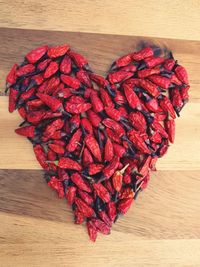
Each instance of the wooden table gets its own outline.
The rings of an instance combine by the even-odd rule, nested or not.
[[[167,156],[160,160],[157,166],[158,171],[153,173],[149,188],[141,195],[126,216],[119,220],[109,236],[100,236],[95,244],[89,242],[85,227],[73,225],[71,211],[64,201],[58,200],[54,193],[48,188],[43,180],[43,174],[33,155],[32,146],[22,137],[15,135],[14,130],[21,120],[17,113],[9,114],[7,110],[7,98],[2,91],[0,98],[0,184],[0,267],[13,266],[116,266],[200,266],[200,109],[200,74],[200,52],[199,18],[200,14],[199,1],[142,1],[134,2],[130,0],[126,1],[57,1],[50,1],[2,1],[0,8],[0,34],[1,38],[0,53],[0,84],[3,89],[6,74],[14,62],[19,62],[29,50],[39,45],[46,43],[50,45],[61,44],[67,42],[77,51],[81,52],[88,58],[93,69],[101,74],[105,74],[110,63],[117,57],[133,50],[141,39],[149,40],[159,45],[169,47],[174,53],[176,58],[188,69],[191,83],[190,102],[184,109],[176,123],[176,137],[175,144],[171,146]],[[135,37],[133,36],[143,36],[152,38]]]

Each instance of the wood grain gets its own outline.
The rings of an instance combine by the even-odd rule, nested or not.
[[[80,1],[76,0],[72,1],[50,0],[42,2],[38,0],[30,1],[22,1],[2,0],[0,7],[1,12],[0,25],[7,28],[23,28],[30,29],[53,30],[102,33],[126,35],[163,37],[181,39],[200,40],[199,29],[200,24],[199,17],[199,0],[187,1],[189,0],[161,1],[154,0],[134,1],[129,0],[123,1],[119,0],[111,1],[104,0],[100,1],[96,0],[92,1],[88,0]]]
[[[13,1],[9,0],[0,2],[0,34],[1,38],[0,55],[0,88],[2,88],[0,99],[0,222],[0,267],[23,266],[33,267],[58,266],[76,267],[81,265],[85,267],[96,266],[126,266],[134,266],[138,267],[149,266],[195,266],[200,267],[200,196],[199,192],[200,184],[199,174],[200,166],[200,93],[199,86],[200,82],[199,73],[200,66],[199,1],[134,1],[91,1],[87,0],[81,1]],[[20,62],[25,54],[31,49],[45,43],[52,45],[68,43],[75,49],[87,57],[93,70],[104,76],[112,61],[118,57],[136,48],[140,40],[146,40],[173,50],[175,56],[188,70],[191,84],[190,103],[184,108],[181,118],[177,119],[176,126],[177,130],[175,144],[170,147],[169,152],[157,165],[159,171],[152,174],[149,188],[141,194],[126,216],[119,219],[109,236],[99,236],[95,244],[89,242],[85,227],[74,225],[71,210],[64,200],[58,199],[54,192],[49,189],[43,179],[43,174],[33,155],[32,146],[22,137],[15,135],[14,130],[21,121],[17,113],[9,114],[7,110],[7,98],[3,92],[3,88],[6,74],[14,62]],[[136,36],[155,36],[160,38],[147,38]]]

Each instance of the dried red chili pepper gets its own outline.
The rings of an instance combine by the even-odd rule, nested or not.
[[[92,110],[88,110],[87,113],[88,118],[92,125],[92,126],[96,128],[99,127],[100,124],[102,120],[101,117]]]
[[[133,60],[140,61],[145,59],[146,58],[150,57],[154,55],[153,49],[150,47],[146,47],[144,48],[139,51],[132,54],[132,56]]]
[[[90,221],[88,221],[87,224],[88,235],[89,235],[91,241],[95,242],[97,237],[97,230],[93,223]]]
[[[59,67],[58,63],[54,61],[52,61],[48,66],[45,71],[44,74],[44,78],[46,79],[53,75],[58,71]]]
[[[20,135],[28,137],[34,137],[36,133],[36,127],[34,126],[27,126],[23,127],[15,129],[15,132]]]
[[[72,136],[69,141],[66,147],[66,150],[70,152],[71,152],[75,151],[79,144],[82,134],[82,133],[81,129],[78,129]]]
[[[78,172],[76,172],[72,174],[71,177],[70,177],[73,183],[77,185],[76,186],[80,189],[89,193],[91,192],[91,189],[89,185],[82,177]]]
[[[125,84],[124,83],[123,87],[125,95],[130,107],[134,109],[142,110],[141,109],[141,104],[140,100],[137,95],[129,85]]]
[[[87,147],[95,158],[100,162],[101,162],[102,158],[102,157],[99,145],[94,136],[90,134],[88,134],[84,139],[84,143],[85,143]]]
[[[132,205],[134,199],[132,198],[126,198],[128,199],[123,199],[119,201],[117,208],[120,213],[124,214],[128,211],[131,206],[131,203]]]
[[[145,58],[144,61],[146,65],[148,68],[152,68],[163,63],[164,62],[164,58],[160,57],[156,57],[152,56],[152,57]]]
[[[60,155],[63,155],[65,152],[64,148],[61,146],[57,144],[49,144],[48,146],[55,152]]]
[[[122,168],[124,169],[119,170],[114,173],[112,177],[112,181],[114,189],[118,192],[120,191],[122,187],[123,175],[125,171],[129,165],[129,164],[126,165]]]
[[[68,86],[76,90],[80,88],[81,84],[79,80],[73,77],[63,74],[61,74],[60,77],[61,81]]]
[[[84,166],[88,166],[88,165],[93,163],[94,162],[91,154],[87,148],[84,148],[83,152],[83,156],[82,161],[84,165]]]
[[[69,55],[75,63],[76,64],[78,68],[83,68],[87,70],[89,70],[90,69],[88,63],[88,61],[80,54],[73,51],[71,51],[70,50]]]
[[[104,108],[103,104],[101,100],[97,94],[98,93],[92,93],[91,95],[90,93],[90,98],[91,102],[94,112],[98,113],[102,112]]]
[[[102,123],[107,127],[111,129],[116,132],[116,133],[120,138],[125,135],[125,131],[123,127],[117,122],[109,118],[107,118],[103,120]]]
[[[35,71],[35,66],[31,64],[28,64],[21,67],[18,67],[16,71],[16,76],[18,77],[25,76],[27,74],[31,73]]]
[[[9,86],[15,84],[16,80],[17,76],[16,78],[16,73],[18,66],[17,64],[14,64],[7,76],[6,78],[6,82],[7,86]]]
[[[99,88],[101,99],[105,107],[114,107],[114,104],[110,96],[104,88],[100,87],[100,90]]]
[[[167,97],[163,97],[159,102],[159,104],[164,111],[169,112],[170,116],[174,119],[176,118],[176,115],[173,107],[170,101]]]
[[[113,159],[110,162],[103,170],[103,172],[102,170],[103,175],[100,179],[99,182],[103,181],[104,180],[109,179],[114,173],[117,169],[119,165],[119,157],[118,157],[114,155]]]
[[[35,49],[34,49],[26,55],[26,59],[30,62],[29,63],[33,64],[39,61],[46,53],[48,49],[48,46],[46,45],[39,47]]]
[[[119,83],[127,79],[128,79],[133,76],[133,72],[129,72],[120,70],[109,74],[108,76],[108,80],[109,80],[111,84],[118,83]]]
[[[140,86],[146,90],[146,91],[152,95],[152,96],[157,97],[160,93],[158,89],[158,86],[147,80],[141,79],[140,80]]]
[[[103,164],[91,163],[90,165],[89,163],[88,170],[88,174],[90,175],[94,175],[100,172],[101,172],[104,167],[104,165]]]
[[[72,114],[79,114],[85,112],[90,109],[91,109],[92,105],[89,103],[80,103],[78,104],[74,103],[66,102],[65,108],[67,112],[71,113]]]
[[[107,138],[106,143],[104,149],[104,160],[107,162],[111,161],[114,155],[113,143],[111,142],[110,138]]]
[[[166,131],[168,134],[169,139],[171,143],[174,143],[175,133],[175,121],[173,120],[166,120],[165,123],[165,127]]]
[[[8,109],[11,114],[15,109],[16,105],[16,103],[18,96],[19,92],[13,88],[11,86],[9,96],[9,105]]]
[[[61,157],[63,158],[60,158],[58,162],[58,166],[59,168],[68,169],[79,171],[83,170],[82,169],[82,166],[77,162],[71,159],[66,157]]]
[[[82,69],[80,70],[76,73],[76,78],[84,85],[90,88],[92,87],[92,84],[88,74],[85,70]]]
[[[47,156],[45,152],[44,151],[44,150],[40,144],[38,144],[34,146],[33,149],[36,157],[38,161],[42,167],[43,169],[47,170],[49,169],[49,165],[46,163],[47,159]]]
[[[166,59],[163,66],[164,66],[164,67],[167,71],[171,71],[173,68],[175,64],[175,60],[170,58],[171,59]]]
[[[71,205],[75,202],[74,201],[76,195],[76,191],[78,189],[74,186],[69,186],[67,191],[66,194],[66,198],[69,204]]]
[[[75,203],[78,209],[83,215],[85,217],[89,218],[93,216],[94,212],[95,211],[82,200],[80,198],[76,197],[75,199]]]
[[[62,60],[60,64],[60,71],[64,74],[70,74],[72,66],[71,60],[69,56],[67,54]]]
[[[89,119],[85,117],[81,119],[81,126],[83,127],[87,134],[88,133],[89,134],[93,134],[93,129],[92,125],[89,120]]]
[[[187,85],[189,83],[188,79],[188,75],[186,69],[182,66],[178,65],[175,69],[175,71],[176,75],[181,82]]]
[[[39,93],[35,94],[39,97],[37,98],[40,98],[45,105],[46,105],[54,112],[58,111],[62,109],[62,103],[58,100],[57,99],[45,94]]]
[[[147,78],[149,79],[149,80],[155,84],[165,89],[168,89],[171,83],[171,80],[169,78],[163,77],[159,75],[153,75]]]
[[[70,118],[70,132],[72,133],[79,128],[81,122],[80,115],[78,114],[74,115]]]
[[[139,70],[137,73],[139,78],[145,78],[152,75],[156,74],[160,74],[161,71],[160,68],[153,68],[151,69],[147,69]]]
[[[109,226],[99,219],[93,218],[91,221],[91,222],[96,228],[99,232],[106,235],[110,234],[110,228]]]
[[[48,49],[48,53],[47,51],[49,57],[52,58],[57,58],[64,55],[68,52],[69,48],[69,45],[65,44],[65,45],[56,46]]]
[[[108,203],[110,200],[110,194],[108,190],[100,183],[96,184],[95,182],[93,185],[93,187],[94,189],[97,194],[103,201],[103,202]]]
[[[113,202],[109,202],[107,205],[107,212],[109,217],[112,222],[114,222],[117,216],[117,211],[115,202],[111,201]]]

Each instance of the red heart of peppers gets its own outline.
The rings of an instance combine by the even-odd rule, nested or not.
[[[175,124],[174,120],[188,100],[188,91],[189,87],[187,72],[173,57],[172,52],[167,52],[158,47],[149,45],[136,52],[132,52],[119,58],[112,64],[106,79],[92,72],[86,59],[81,55],[71,50],[68,45],[50,47],[46,45],[35,49],[26,55],[24,61],[19,65],[15,64],[7,76],[6,81],[9,92],[9,111],[13,112],[16,108],[24,121],[15,132],[26,137],[31,141],[37,160],[45,171],[45,178],[49,186],[57,192],[60,198],[65,198],[72,207],[76,224],[86,223],[90,239],[95,242],[98,232],[109,235],[112,224],[116,221],[120,214],[125,214],[128,210],[140,191],[146,188],[150,178],[150,170],[154,170],[157,159],[165,154],[169,146],[169,142],[173,143],[175,134]]]

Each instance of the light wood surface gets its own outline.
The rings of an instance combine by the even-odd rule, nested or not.
[[[14,62],[20,62],[27,52],[38,45],[46,43],[50,45],[68,42],[75,50],[84,54],[89,60],[91,67],[97,72],[104,75],[114,59],[134,49],[141,40],[147,40],[172,49],[177,59],[188,69],[191,84],[190,101],[181,114],[181,118],[176,120],[176,137],[175,144],[171,146],[167,155],[157,163],[157,172],[152,173],[150,186],[138,199],[126,216],[119,219],[109,236],[100,236],[95,244],[89,242],[85,227],[73,225],[72,212],[64,200],[59,200],[56,196],[46,185],[43,179],[43,173],[35,160],[31,146],[29,142],[15,134],[14,130],[21,121],[17,113],[9,114],[7,110],[7,98],[2,89],[0,99],[0,222],[0,267],[21,266],[105,266],[200,266],[200,159],[200,92],[199,88],[200,50],[199,20],[200,10],[199,1],[88,1],[52,1],[43,2],[39,1],[3,1],[0,5],[0,34],[1,38],[0,55],[0,87],[3,88],[6,74]],[[163,37],[168,39],[135,37],[136,35]]]

